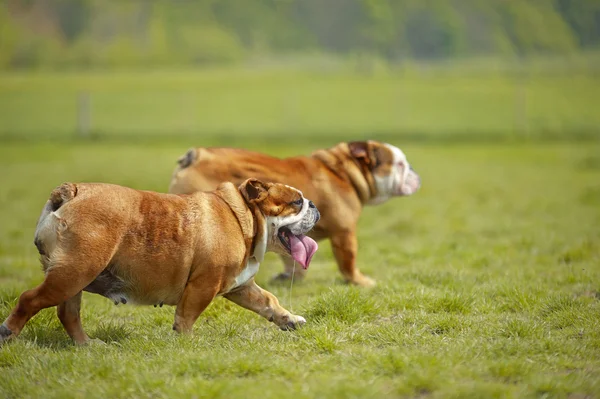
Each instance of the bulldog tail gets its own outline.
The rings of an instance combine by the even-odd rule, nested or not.
[[[180,169],[183,169],[188,167],[193,163],[194,163],[198,156],[198,152],[196,148],[190,148],[186,153],[177,160],[177,162],[179,165]]]
[[[34,243],[39,252],[44,270],[48,268],[50,264],[50,258],[56,247],[58,236],[63,229],[66,228],[66,223],[57,212],[63,205],[73,199],[77,194],[77,186],[72,183],[64,183],[53,190],[39,217],[35,233]]]
[[[169,186],[168,192],[174,194],[189,194],[198,191],[198,187],[195,187],[194,183],[200,175],[192,168],[190,166],[198,162],[199,158],[200,148],[190,148],[185,154],[180,157],[177,161],[178,166],[175,167]]]
[[[54,211],[58,210],[62,205],[74,198],[77,194],[77,186],[72,183],[64,183],[51,192],[49,201],[51,205],[51,210]]]

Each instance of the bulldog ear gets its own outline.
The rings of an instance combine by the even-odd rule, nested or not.
[[[244,182],[239,186],[239,190],[247,201],[260,201],[266,197],[268,189],[267,184],[257,179],[251,178]]]
[[[348,147],[351,155],[358,160],[363,162],[368,165],[371,163],[370,150],[368,143],[369,142],[361,141],[359,142],[349,142]]]

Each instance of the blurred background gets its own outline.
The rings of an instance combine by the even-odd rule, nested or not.
[[[312,141],[315,145],[360,138],[448,141],[463,140],[596,138],[600,121],[600,2],[596,0],[206,0],[134,0],[120,1],[88,0],[0,0],[0,140],[96,138],[113,139],[194,139],[197,145],[202,137],[215,144],[268,140]]]
[[[177,160],[191,146],[238,146],[282,157],[304,154],[350,140],[377,139],[399,146],[422,178],[422,188],[413,196],[366,208],[359,222],[357,266],[379,284],[373,291],[359,291],[343,285],[329,243],[322,241],[304,282],[273,284],[270,278],[283,270],[279,258],[270,253],[262,264],[256,281],[277,296],[282,304],[310,321],[298,335],[280,335],[252,313],[218,299],[196,323],[196,338],[181,340],[168,334],[173,308],[115,306],[100,296],[84,294],[83,323],[89,334],[112,343],[89,351],[72,350],[53,308],[44,311],[27,325],[23,337],[0,351],[0,397],[244,397],[281,398],[297,392],[297,397],[600,397],[600,51],[600,0],[0,0],[0,321],[11,311],[19,294],[42,281],[34,235],[37,220],[51,190],[64,181],[113,183],[146,190],[166,192]]]

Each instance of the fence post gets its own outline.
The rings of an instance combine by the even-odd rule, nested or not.
[[[517,78],[515,92],[515,108],[514,112],[515,120],[514,122],[517,135],[528,135],[528,123],[527,96],[529,76],[528,65],[520,58],[518,65]]]
[[[91,118],[91,97],[89,91],[82,91],[78,93],[77,104],[77,130],[78,136],[86,138],[90,136]]]

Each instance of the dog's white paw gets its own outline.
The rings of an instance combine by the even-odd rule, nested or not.
[[[285,324],[279,327],[283,330],[294,330],[306,324],[306,319],[301,316],[294,315],[290,315],[289,317],[289,321]]]

